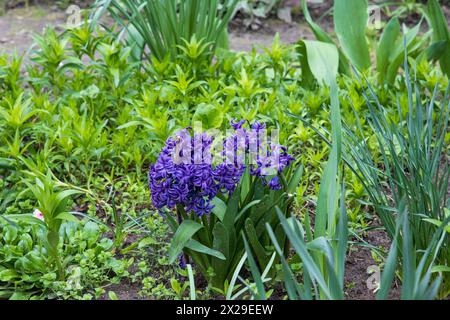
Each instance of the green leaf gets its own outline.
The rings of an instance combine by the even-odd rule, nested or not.
[[[77,218],[70,213],[66,212],[64,212],[59,214],[54,218],[57,219],[65,221],[70,221],[78,223],[80,221]]]
[[[223,222],[226,228],[230,230],[234,227],[235,219],[238,213],[239,204],[240,196],[240,186],[238,186],[233,193],[227,203],[227,208],[224,217]]]
[[[405,41],[407,50],[412,50],[412,46],[414,43],[420,30],[420,23],[414,27],[404,32],[404,37],[398,38],[393,48],[390,49],[389,65],[385,75],[387,83],[392,84],[394,81],[398,73],[398,70],[404,60],[405,48]]]
[[[189,263],[187,266],[189,280],[190,292],[190,300],[192,301],[196,300],[196,294],[195,285],[194,276],[193,272],[192,267]]]
[[[450,41],[442,40],[441,41],[437,41],[431,44],[423,53],[426,57],[427,60],[432,61],[437,61],[441,59],[445,53],[446,49],[450,45]],[[416,59],[420,61],[420,58]]]
[[[222,260],[226,260],[226,258],[222,252],[218,251],[210,248],[204,245],[197,241],[192,239],[185,246],[185,247],[194,251],[212,256]]]
[[[57,199],[59,201],[61,201],[66,199],[74,195],[78,194],[82,194],[83,192],[78,190],[74,190],[70,189],[71,190],[65,190],[59,193],[58,192]]]
[[[336,216],[338,207],[337,205],[339,196],[337,179],[338,173],[338,168],[341,158],[341,122],[340,109],[337,84],[332,81],[330,93],[331,97],[332,119],[332,129],[333,143],[330,156],[323,173],[321,180],[317,204],[315,227],[315,237],[326,236],[326,230],[330,230],[330,235],[334,234],[333,230],[335,230]]]
[[[289,194],[293,194],[297,191],[296,190],[300,183],[303,173],[303,165],[302,165],[297,168],[292,176],[287,189],[287,193]]]
[[[223,109],[213,105],[209,104],[201,103],[197,107],[192,119],[193,124],[196,122],[201,122],[203,130],[204,129],[220,128],[222,124],[224,116]]]
[[[213,233],[213,248],[218,251],[222,252],[227,259],[230,259],[234,253],[234,249],[232,243],[233,239],[229,232],[223,223],[219,222],[214,226]],[[222,287],[227,276],[229,271],[228,269],[230,264],[228,261],[220,260],[216,258],[212,258],[212,264],[215,275],[213,280],[214,286],[219,288]]]
[[[380,84],[384,83],[389,64],[390,56],[395,45],[397,40],[401,33],[399,19],[396,17],[389,21],[384,30],[377,48],[376,57],[377,55],[377,64],[378,80]]]
[[[241,179],[241,192],[240,196],[241,202],[244,202],[247,196],[250,191],[250,185],[251,181],[250,172],[248,168],[244,171],[244,173]]]
[[[441,7],[437,0],[429,0],[427,10],[427,18],[430,25],[433,30],[433,42],[442,41],[447,41],[447,45],[443,54],[440,60],[440,65],[443,72],[448,76],[450,76],[450,32],[448,27],[447,22]]]
[[[334,0],[334,21],[335,31],[342,47],[344,51],[351,61],[358,69],[363,70],[370,68],[371,64],[370,59],[370,52],[365,35],[368,19],[368,5],[367,0]]]
[[[422,220],[430,223],[438,227],[441,227],[443,223],[442,221],[435,219],[434,219],[426,218],[428,219],[424,219]],[[450,224],[449,226],[445,226],[444,230],[448,233],[450,234]]]
[[[235,219],[235,223],[236,222],[250,209],[254,206],[259,204],[262,200],[263,199],[258,199],[260,200],[255,200],[247,204],[238,214]]]
[[[255,298],[258,300],[266,300],[266,293],[264,287],[264,286],[261,275],[255,261],[253,257],[248,243],[244,235],[242,235],[244,242],[245,251],[246,251],[249,264],[251,273],[256,284],[257,292],[253,293]]]
[[[8,269],[0,271],[0,281],[7,282],[9,282],[15,279],[19,278],[19,274],[14,270],[10,269]]]
[[[194,234],[204,227],[202,225],[192,220],[186,219],[182,223],[178,228],[172,240],[171,245],[169,251],[169,263],[174,263],[179,255],[182,251],[185,246],[191,239]]]
[[[212,209],[212,213],[216,215],[219,219],[221,221],[223,221],[227,207],[226,203],[219,198],[217,197],[215,197],[211,202],[212,205],[214,205],[214,208]]]
[[[45,222],[33,216],[33,214],[13,214],[9,215],[6,215],[3,217],[12,221],[23,221],[31,224],[38,225],[46,226]]]
[[[10,300],[21,301],[28,300],[30,299],[32,295],[31,293],[21,292],[14,292],[12,296],[8,299]]]
[[[112,291],[108,291],[108,296],[110,300],[119,300],[119,299],[116,293]]]
[[[256,231],[254,227],[253,222],[249,217],[245,222],[245,227],[246,233],[248,237],[248,240],[254,253],[256,254],[256,257],[261,268],[265,268],[268,261],[267,260],[267,256],[266,252],[260,242]]]
[[[320,85],[329,84],[331,79],[334,79],[337,75],[339,63],[339,56],[338,51],[335,45],[328,43],[318,41],[304,40],[299,42],[300,46],[299,49],[301,54],[302,78],[303,85],[311,87],[314,77]]]
[[[154,238],[150,237],[146,237],[139,241],[138,247],[139,249],[147,247],[159,243]]]
[[[433,266],[432,271],[432,273],[450,273],[450,266],[447,266],[439,265],[437,266]]]

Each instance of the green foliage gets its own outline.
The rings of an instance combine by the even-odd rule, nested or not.
[[[332,126],[333,145],[330,156],[322,177],[317,203],[314,224],[314,231],[312,231],[309,214],[306,214],[304,219],[305,229],[295,217],[287,219],[278,212],[278,217],[282,223],[283,229],[303,264],[303,284],[299,285],[286,260],[271,227],[267,225],[268,231],[278,253],[282,258],[285,286],[290,299],[343,299],[344,277],[344,270],[348,237],[347,215],[345,207],[345,190],[339,188],[339,168],[341,160],[341,120],[337,86],[334,82],[330,82],[331,92]]]
[[[348,75],[350,74],[349,62],[360,71],[363,72],[371,68],[371,48],[368,43],[367,29],[368,21],[368,1],[354,0],[349,7],[348,1],[340,0],[335,0],[333,10],[334,26],[341,49],[339,51],[339,72]],[[429,31],[420,37],[419,33],[421,22],[409,30],[406,26],[403,26],[403,36],[401,33],[398,17],[394,16],[389,20],[382,33],[380,39],[375,39],[376,69],[378,76],[378,83],[382,85],[386,84],[393,85],[403,60],[404,47],[408,48],[408,53],[411,57],[424,56],[430,60],[436,60],[442,52],[441,47],[436,45],[430,49],[426,47],[430,33]],[[302,9],[307,21],[318,41],[334,44],[333,39],[314,22],[309,14],[307,5],[305,0],[302,0]],[[355,19],[348,20],[349,16],[356,17]]]
[[[437,55],[432,55],[433,59],[439,60],[441,68],[446,75],[450,77],[450,31],[446,19],[444,15],[441,7],[437,0],[428,0],[428,6],[426,12],[426,16],[429,24],[433,31],[433,45],[438,45],[442,47],[442,48]]]
[[[446,236],[443,226],[449,223],[450,219],[446,219],[445,224],[437,230],[423,251],[418,249],[414,244],[413,235],[410,229],[411,227],[404,201],[401,200],[396,225],[396,233],[385,266],[380,285],[380,289],[377,295],[377,299],[386,299],[395,273],[398,253],[402,252],[402,292],[401,299],[406,300],[434,300],[438,294],[442,279],[442,273],[437,276],[433,276],[434,270],[438,270],[435,266],[436,258],[444,242]]]
[[[52,262],[47,249],[46,229],[39,225],[26,222],[21,220],[16,223],[11,223],[0,215],[0,298],[21,299],[62,298],[88,299],[93,293],[96,298],[95,290],[105,281],[117,282],[125,273],[127,262],[115,259],[112,249],[112,241],[101,237],[102,232],[99,226],[92,222],[85,222],[81,223],[67,222],[63,223],[58,234],[60,241],[57,249],[64,262],[64,280],[58,280],[59,270]]]
[[[188,41],[194,37],[205,41],[210,59],[217,46],[223,47],[228,24],[238,0],[226,1],[212,0],[188,0],[184,1],[174,0],[128,0],[124,1],[108,0],[100,0],[96,2],[97,10],[93,19],[98,19],[106,10],[126,30],[128,41],[133,47],[135,57],[140,59],[144,56],[151,61],[150,54],[160,60],[169,55],[174,60],[180,52],[179,47],[183,45],[183,41]]]
[[[331,72],[332,77],[336,77],[338,71],[339,57],[337,48],[332,44],[318,41],[302,40],[299,45],[299,50],[301,55],[302,77],[302,85],[311,89],[314,79],[321,85],[327,82],[329,74]]]
[[[368,19],[368,4],[367,0],[353,0],[350,2],[342,0],[336,0],[334,3],[334,8],[333,12],[335,31],[345,53],[349,58],[349,59],[358,69],[363,70],[370,67],[370,59],[369,50],[365,35]],[[354,19],[348,19],[348,17],[354,17]]]
[[[375,154],[371,149],[360,125],[354,126],[359,133],[355,133],[347,126],[345,138],[345,151],[347,162],[357,174],[368,194],[372,203],[388,233],[393,240],[395,233],[395,210],[391,209],[400,206],[401,201],[405,201],[410,214],[412,236],[418,249],[424,250],[428,247],[430,240],[438,227],[432,223],[427,223],[425,219],[434,219],[442,222],[447,217],[445,213],[448,209],[447,194],[450,176],[448,157],[442,154],[445,147],[444,139],[448,128],[450,107],[447,88],[445,95],[439,100],[436,87],[430,99],[422,103],[419,85],[416,81],[413,89],[407,64],[406,65],[407,112],[405,117],[402,112],[402,108],[399,101],[397,111],[386,109],[377,98],[370,86],[365,95],[370,114],[370,124],[377,141],[379,148],[375,153],[380,154],[382,167],[378,166]],[[447,265],[449,256],[448,245],[444,245],[438,255],[437,263]],[[448,283],[447,276],[443,282]]]

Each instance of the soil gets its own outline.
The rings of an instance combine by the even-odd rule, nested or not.
[[[368,281],[372,276],[377,276],[369,270],[375,267],[378,271],[378,264],[372,256],[371,249],[365,246],[351,246],[347,257],[346,266],[345,282],[347,299],[352,300],[371,300],[375,299],[376,293],[376,289],[369,288]],[[374,219],[374,226],[375,228],[368,232],[364,239],[368,244],[375,247],[383,252],[388,252],[391,244],[391,242],[386,232],[379,227],[380,223],[377,219]],[[394,300],[399,300],[401,288],[397,282],[395,282],[390,292],[389,299]]]

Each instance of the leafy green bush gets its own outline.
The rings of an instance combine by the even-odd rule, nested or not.
[[[52,261],[51,256],[47,249],[46,231],[42,226],[21,221],[17,223],[12,223],[0,215],[0,297],[15,299],[62,298],[87,299],[97,297],[102,293],[101,286],[107,281],[117,282],[123,276],[127,276],[128,263],[114,258],[113,245],[112,241],[102,237],[101,227],[91,221],[83,223],[68,222],[63,223],[59,232],[60,243],[57,249],[64,263],[64,280],[59,279],[59,271],[57,267]]]

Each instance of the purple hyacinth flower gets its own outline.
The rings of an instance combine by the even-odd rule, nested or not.
[[[271,180],[268,185],[271,190],[280,190],[282,189],[282,185],[280,184],[279,177],[277,176],[272,179]]]
[[[231,121],[230,119],[230,124],[233,128],[235,130],[241,129],[245,122],[245,120],[241,120],[237,122],[235,122],[235,118],[234,117]]]

